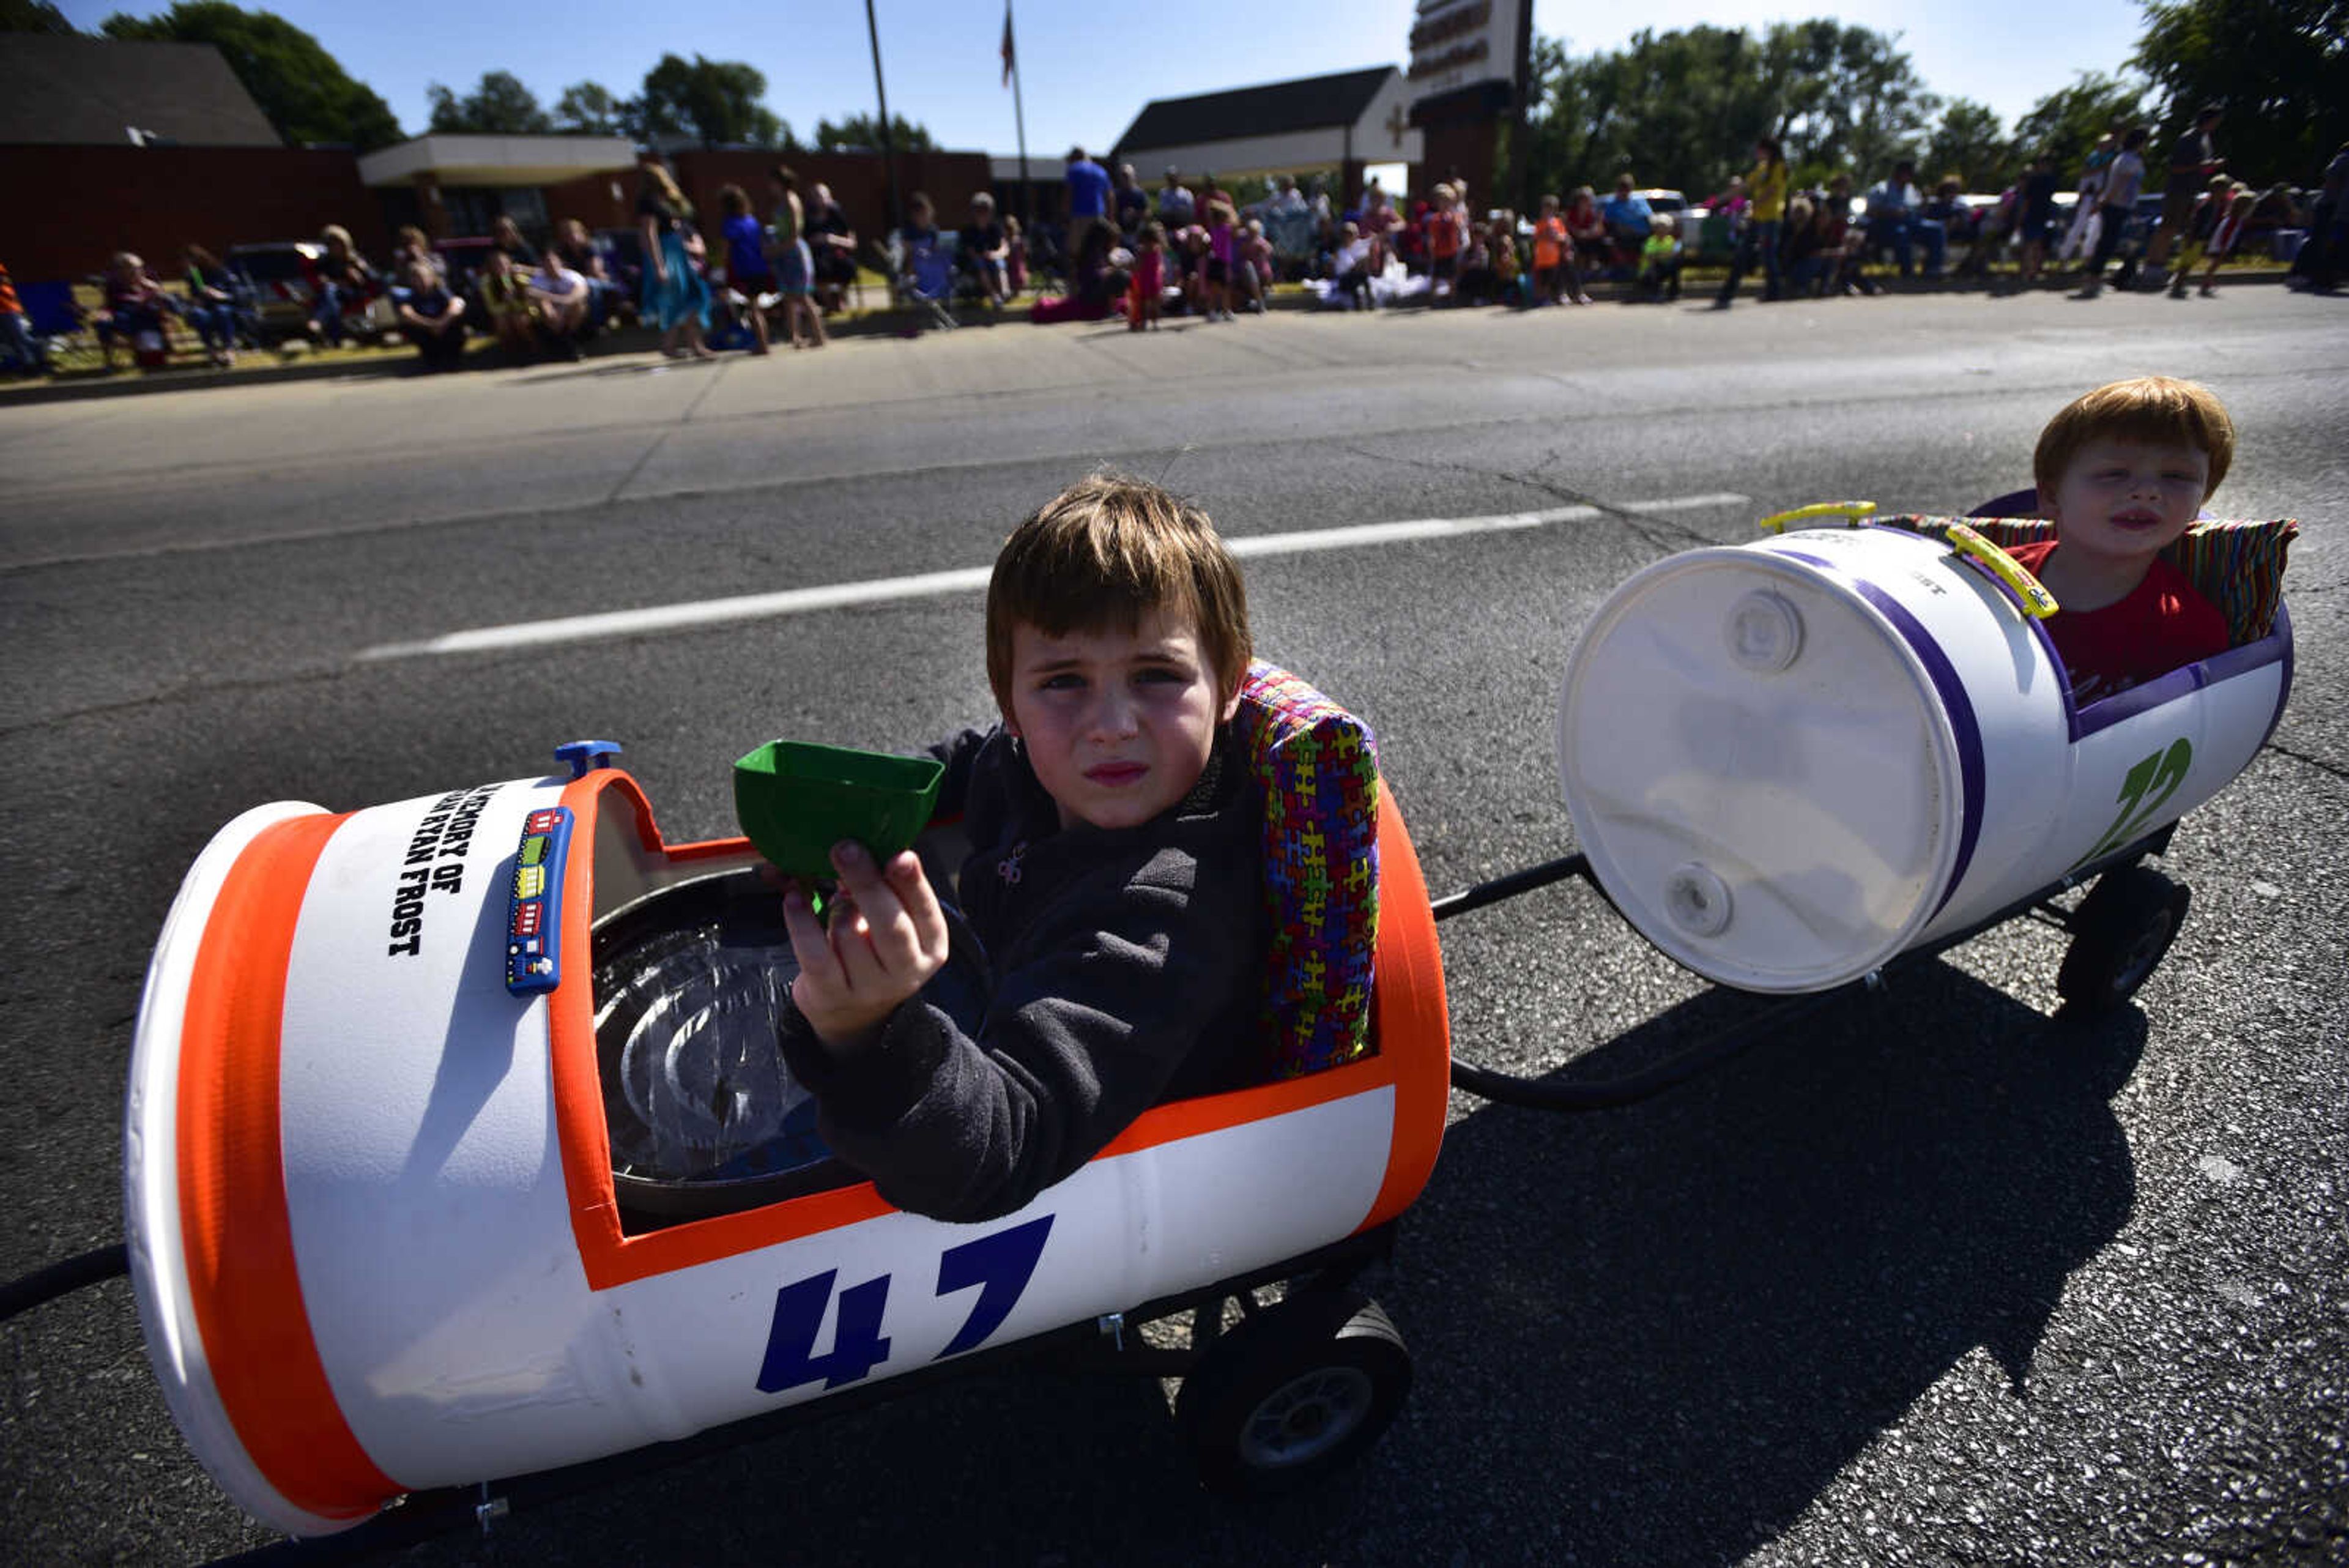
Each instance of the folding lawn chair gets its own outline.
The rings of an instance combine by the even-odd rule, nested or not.
[[[72,283],[67,280],[54,280],[19,285],[18,294],[33,334],[43,341],[51,373],[108,369],[107,355],[88,320],[74,298]]]

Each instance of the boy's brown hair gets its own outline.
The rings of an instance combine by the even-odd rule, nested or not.
[[[2157,375],[2111,383],[2083,395],[2060,411],[2043,431],[2033,455],[2034,476],[2043,504],[2052,502],[2074,457],[2089,441],[2109,439],[2151,445],[2185,445],[2202,451],[2209,460],[2204,499],[2215,491],[2230,466],[2236,438],[2231,420],[2218,397],[2198,383]]]
[[[1071,485],[1019,524],[1007,540],[994,565],[985,609],[988,674],[1002,711],[1010,713],[1013,628],[1023,622],[1055,639],[1081,630],[1133,630],[1145,614],[1161,609],[1187,612],[1202,652],[1215,672],[1219,695],[1227,700],[1239,689],[1253,650],[1241,573],[1204,511],[1153,483],[1098,473]]]

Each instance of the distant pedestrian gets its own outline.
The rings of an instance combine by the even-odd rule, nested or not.
[[[1134,264],[1130,288],[1129,326],[1133,331],[1157,330],[1163,304],[1166,230],[1163,223],[1154,219],[1145,220],[1140,229],[1134,253]]]
[[[2157,274],[2164,267],[2174,247],[2179,247],[2189,218],[2212,179],[2225,165],[2217,153],[2214,132],[2223,114],[2223,105],[2210,102],[2199,110],[2194,125],[2171,147],[2159,225],[2148,244],[2144,265]],[[2181,275],[2187,269],[2181,254],[2178,266]]]
[[[2101,195],[2109,165],[2119,153],[2122,127],[2116,124],[2104,134],[2086,155],[2076,188],[2077,198],[2074,218],[2056,254],[2059,264],[2093,254],[2099,235],[2098,216]]]
[[[671,358],[716,358],[705,342],[711,304],[710,291],[688,240],[699,238],[692,230],[694,212],[657,150],[647,150],[639,156],[639,183],[636,208],[645,256],[646,301],[662,333],[662,352]]]
[[[1159,221],[1170,234],[1192,223],[1196,209],[1194,194],[1181,181],[1179,171],[1171,165],[1164,171],[1163,185],[1157,194],[1156,212]]]
[[[765,301],[777,292],[768,255],[764,230],[757,219],[747,193],[738,184],[727,183],[719,192],[727,262],[727,286],[731,292],[741,296],[753,330],[754,345],[750,352],[761,358],[771,352]]]
[[[2146,171],[2140,151],[2149,136],[2142,127],[2130,130],[2122,139],[2121,149],[2107,169],[2099,204],[2100,233],[2079,297],[2095,298],[2101,292],[2103,270],[2118,248],[2130,221]]]
[[[806,214],[797,190],[797,174],[792,167],[779,163],[771,168],[769,178],[775,202],[771,248],[777,290],[781,294],[786,330],[792,348],[820,348],[826,346],[825,329],[813,300],[814,273],[813,257],[806,238]]]
[[[2034,153],[2025,172],[2018,183],[2014,196],[2015,229],[2021,239],[2020,286],[2027,288],[2035,283],[2041,272],[2054,216],[2056,179],[2049,156],[2044,149]]]
[[[1568,269],[1574,250],[1566,222],[1561,214],[1559,198],[1553,193],[1542,196],[1538,215],[1533,229],[1533,300],[1536,305],[1566,303],[1579,292],[1569,287]]]
[[[1756,140],[1754,167],[1745,180],[1744,193],[1749,204],[1744,232],[1733,240],[1733,260],[1729,274],[1716,302],[1724,307],[1733,301],[1740,281],[1758,257],[1764,275],[1764,300],[1775,301],[1782,296],[1780,249],[1790,179],[1779,140],[1765,135]]]
[[[1123,163],[1119,165],[1114,199],[1114,214],[1121,231],[1129,234],[1137,233],[1143,221],[1148,217],[1151,206],[1150,193],[1142,186],[1133,163]]]
[[[1064,173],[1069,215],[1065,251],[1073,264],[1083,256],[1087,232],[1110,214],[1111,179],[1100,164],[1089,158],[1081,146],[1072,146],[1067,156]]]

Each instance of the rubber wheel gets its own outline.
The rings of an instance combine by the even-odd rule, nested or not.
[[[1236,1325],[1216,1342],[1179,1388],[1175,1417],[1206,1487],[1224,1496],[1268,1498],[1313,1484],[1349,1464],[1373,1445],[1399,1411],[1413,1376],[1409,1353],[1393,1324],[1370,1298],[1351,1290],[1321,1290],[1290,1296]]]
[[[2073,916],[2073,939],[2055,981],[2063,1004],[2059,1016],[2093,1019],[2123,1005],[2159,964],[2181,926],[2189,903],[2189,889],[2148,867],[2130,864],[2104,873]]]

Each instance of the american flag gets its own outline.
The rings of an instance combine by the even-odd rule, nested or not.
[[[1016,55],[1011,8],[1008,0],[1000,48],[1003,66],[1002,85],[1008,88],[1010,84],[1016,67]]]

